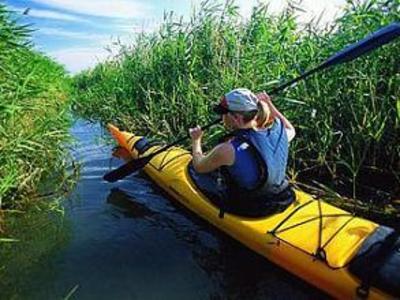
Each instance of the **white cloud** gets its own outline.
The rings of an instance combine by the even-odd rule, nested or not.
[[[56,8],[70,11],[76,13],[89,15],[94,16],[108,17],[117,18],[127,18],[146,17],[151,11],[149,6],[144,4],[137,1],[123,0],[32,0],[35,2],[46,5]]]
[[[71,39],[80,39],[88,41],[105,42],[110,42],[111,40],[111,35],[109,34],[96,34],[84,32],[78,32],[65,30],[60,28],[42,27],[36,32],[43,35],[56,36]]]
[[[77,13],[111,17],[120,17],[97,25],[107,28],[109,32],[114,31],[113,36],[104,34],[92,34],[49,28],[42,28],[41,33],[47,35],[63,36],[67,39],[78,39],[81,46],[74,48],[70,48],[58,51],[54,51],[50,53],[55,59],[67,66],[68,70],[73,73],[78,72],[86,68],[92,67],[100,61],[103,61],[111,55],[104,49],[107,45],[112,50],[113,54],[117,53],[120,44],[130,45],[134,40],[135,34],[143,31],[147,32],[155,30],[159,27],[161,21],[153,19],[150,14],[141,17],[139,21],[130,19],[146,12],[148,8],[140,5],[134,2],[130,2],[123,0],[110,1],[106,0],[32,0],[40,3],[63,9],[69,10]],[[300,7],[306,11],[305,13],[299,12],[299,22],[306,22],[312,18],[320,15],[322,11],[326,11],[322,19],[322,24],[330,21],[344,4],[346,0],[322,0],[318,1],[310,0],[303,0]],[[257,4],[257,0],[238,0],[237,3],[239,5],[242,16],[247,17],[250,15],[252,7]],[[270,12],[277,13],[287,6],[285,1],[274,0],[269,3]],[[82,47],[82,40],[86,40],[94,47],[88,46]],[[198,6],[201,0],[192,0],[192,5]]]
[[[86,47],[84,48],[70,48],[62,50],[51,52],[47,54],[52,57],[57,61],[62,64],[66,66],[67,70],[73,74],[85,69],[93,67],[98,63],[104,61],[109,57],[109,53],[104,49],[97,47]]]
[[[29,11],[29,15],[33,17],[42,18],[52,19],[64,21],[83,22],[88,22],[88,20],[84,18],[76,16],[70,14],[55,12],[57,11],[35,9],[33,8]]]
[[[295,5],[302,10],[297,11],[298,19],[299,23],[307,23],[313,19],[313,18],[318,19],[321,15],[321,25],[331,22],[335,17],[339,13],[346,2],[345,0],[302,0],[299,4]],[[271,12],[276,13],[281,11],[287,7],[287,1],[271,1],[271,5],[269,7]],[[244,3],[244,0],[240,1]]]
[[[31,8],[28,13],[29,16],[39,18],[52,19],[64,21],[83,22],[89,22],[88,20],[82,17],[76,16],[71,14],[61,13],[56,11],[50,10]],[[25,11],[26,8],[20,8],[12,6],[9,6],[10,9],[17,12],[21,13]]]
[[[303,0],[301,7],[305,9],[308,12],[302,16],[301,21],[306,22],[314,18],[318,18],[322,13],[321,22],[323,24],[328,23],[334,19],[340,12],[347,2],[343,0],[329,0],[331,1],[325,0],[321,1],[309,0]]]
[[[158,20],[146,19],[147,20],[142,20],[144,21],[140,23],[137,21],[133,22],[127,21],[114,22],[113,27],[117,32],[133,34],[145,32],[152,32],[156,30],[160,27],[161,23],[162,22]]]
[[[100,62],[116,57],[119,52],[121,45],[127,45],[131,44],[134,37],[131,35],[123,35],[116,37],[110,37],[106,39],[100,39],[85,47],[74,47],[47,52],[47,54],[58,62],[64,65],[70,73],[75,74],[85,69],[91,68]]]
[[[303,23],[310,21],[313,18],[317,18],[323,13],[321,20],[321,23],[324,24],[333,20],[336,15],[345,4],[347,0],[302,0],[297,6],[306,12],[298,11],[298,20]],[[287,7],[289,1],[281,0],[236,0],[236,4],[238,5],[240,15],[245,18],[249,18],[251,14],[253,7],[258,5],[258,3],[267,4],[269,12],[275,14],[280,12]],[[197,9],[202,1],[202,0],[192,0],[191,2]],[[218,2],[223,3],[221,0]]]

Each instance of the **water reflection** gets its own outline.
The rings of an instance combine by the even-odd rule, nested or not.
[[[208,299],[285,299],[289,298],[304,299],[328,299],[328,297],[307,284],[284,271],[248,249],[202,220],[178,204],[171,204],[176,208],[168,213],[162,213],[151,209],[130,191],[117,188],[113,188],[107,197],[107,202],[113,205],[116,216],[128,218],[145,220],[148,226],[155,227],[162,231],[167,230],[172,231],[177,239],[185,244],[190,250],[192,257],[196,263],[213,283],[213,288],[208,293]],[[183,212],[185,217],[181,217]]]
[[[73,192],[65,203],[65,214],[71,233],[67,244],[39,262],[37,270],[32,272],[15,287],[20,299],[63,299],[74,287],[78,287],[72,297],[79,299],[285,299],[289,298],[304,299],[322,299],[327,297],[314,288],[270,263],[264,258],[254,253],[187,210],[165,194],[143,174],[135,174],[113,184],[108,184],[101,179],[104,174],[123,163],[114,159],[110,162],[111,146],[98,139],[103,135],[103,130],[99,124],[89,124],[81,120],[74,125],[72,132],[78,140],[73,151],[74,156],[82,164],[81,176]]]
[[[134,197],[127,194],[130,193],[119,188],[112,188],[109,194],[106,199],[107,203],[112,204],[118,211],[118,213],[113,213],[113,215],[117,217],[121,214],[126,218],[141,219],[152,219],[154,215],[158,215],[158,213],[153,211],[143,204],[136,201]]]

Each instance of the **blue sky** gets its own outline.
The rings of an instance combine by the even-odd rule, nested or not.
[[[180,16],[189,17],[194,7],[198,7],[201,0],[188,1],[184,0],[69,0],[5,0],[5,4],[19,16],[20,23],[31,23],[36,30],[32,37],[36,48],[64,64],[71,73],[76,73],[83,69],[88,68],[110,56],[110,52],[105,50],[106,46],[117,48],[111,45],[119,40],[125,44],[132,42],[136,33],[143,31],[149,32],[155,30],[162,20],[165,11],[173,11]],[[324,12],[323,19],[326,23],[339,13],[346,0],[303,0],[301,6],[306,11],[299,19],[305,21]],[[248,16],[257,0],[237,0],[242,17]],[[277,12],[284,7],[286,2],[282,0],[269,0],[271,12]],[[27,15],[21,14],[26,8],[30,8]]]

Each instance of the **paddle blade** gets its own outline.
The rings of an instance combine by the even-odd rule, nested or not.
[[[103,176],[103,179],[109,182],[115,182],[141,169],[146,166],[148,162],[152,159],[153,155],[150,155],[145,157],[137,159],[132,160],[118,168],[108,173]]]
[[[392,41],[400,36],[400,23],[396,22],[384,27],[370,35],[358,42],[350,45],[338,53],[331,57],[324,63],[324,67],[332,66],[338,64],[351,61],[379,47]]]

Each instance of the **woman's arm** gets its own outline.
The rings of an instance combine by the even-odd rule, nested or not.
[[[268,94],[264,92],[257,94],[257,98],[261,101],[264,101],[268,106],[270,110],[271,116],[273,118],[279,118],[282,122],[286,130],[288,136],[288,140],[290,141],[294,138],[295,134],[295,129],[293,125],[291,123],[275,106],[272,102]]]
[[[192,140],[192,151],[193,161],[192,159],[194,169],[199,173],[207,173],[215,170],[220,167],[224,165],[232,165],[234,161],[234,153],[232,145],[229,143],[223,143],[218,145],[209,152],[208,154],[204,155],[202,151],[201,143],[201,139],[203,135],[202,129],[198,126],[189,130]]]

